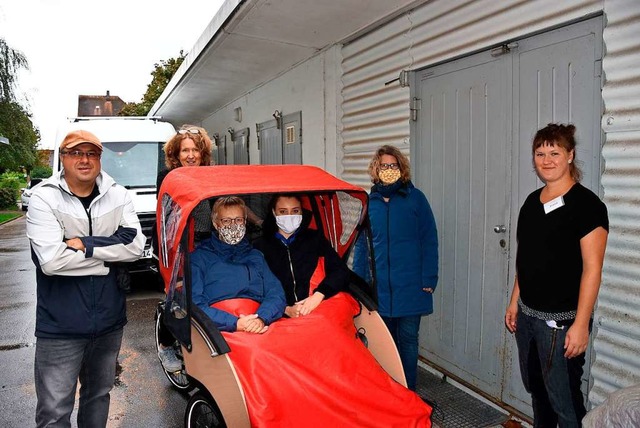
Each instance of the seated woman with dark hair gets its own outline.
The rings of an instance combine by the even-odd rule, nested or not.
[[[321,232],[309,228],[312,213],[303,209],[301,198],[296,195],[273,195],[269,204],[269,212],[263,224],[263,236],[254,242],[254,246],[263,253],[271,270],[282,283],[287,301],[285,314],[292,318],[311,313],[323,301],[346,289],[350,275],[347,267]]]

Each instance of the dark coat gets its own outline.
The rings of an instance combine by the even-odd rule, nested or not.
[[[423,291],[422,287],[435,289],[438,281],[438,240],[435,220],[430,206],[424,194],[409,181],[391,196],[388,202],[384,201],[383,196],[373,187],[369,201],[369,215],[371,223],[375,261],[379,309],[381,316],[397,317],[429,314],[433,312],[432,294]]]
[[[276,236],[277,228],[273,214],[269,214],[263,224],[263,236],[254,242],[255,248],[261,251],[264,255],[270,268],[279,279],[285,291],[287,304],[291,305],[309,296],[310,280],[316,268],[319,257],[324,257],[325,269],[325,277],[316,290],[322,293],[326,299],[347,288],[350,274],[346,265],[341,259],[321,232],[309,228],[311,215],[308,211],[304,211],[303,222],[295,234],[295,238],[288,246]]]
[[[209,306],[223,300],[237,298],[246,298],[261,302],[256,314],[263,319],[266,325],[282,317],[286,304],[283,290],[280,283],[270,270],[262,254],[258,251],[252,248],[246,238],[236,245],[229,245],[219,240],[214,234],[209,240],[203,242],[191,255],[192,293],[192,301],[210,317],[221,331],[236,331],[238,317],[234,315]]]

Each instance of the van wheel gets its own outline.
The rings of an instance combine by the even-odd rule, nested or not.
[[[197,393],[192,396],[187,405],[184,426],[187,428],[225,428],[226,425],[220,411],[211,398],[201,393]]]
[[[193,387],[184,367],[184,362],[181,348],[178,342],[176,340],[173,345],[177,358],[183,362],[182,369],[175,372],[166,371],[161,363],[161,367],[165,375],[171,383],[173,387],[182,392],[187,393],[191,391]],[[160,349],[160,332],[162,328],[167,329],[163,325],[162,319],[163,315],[164,302],[160,302],[157,307],[155,317],[155,337],[156,351]]]

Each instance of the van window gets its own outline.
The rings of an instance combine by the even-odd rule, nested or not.
[[[157,142],[103,142],[102,169],[112,176],[117,183],[127,188],[148,187],[155,187],[159,163],[158,159],[163,143]]]

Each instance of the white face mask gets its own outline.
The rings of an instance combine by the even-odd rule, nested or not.
[[[278,225],[279,229],[288,234],[292,234],[294,232],[300,227],[302,220],[302,215],[281,215],[279,216],[275,216],[277,227]]]
[[[246,231],[246,227],[243,223],[242,225],[236,224],[231,224],[228,226],[219,226],[218,231],[219,237],[221,241],[231,245],[235,245],[241,241],[245,235]]]

